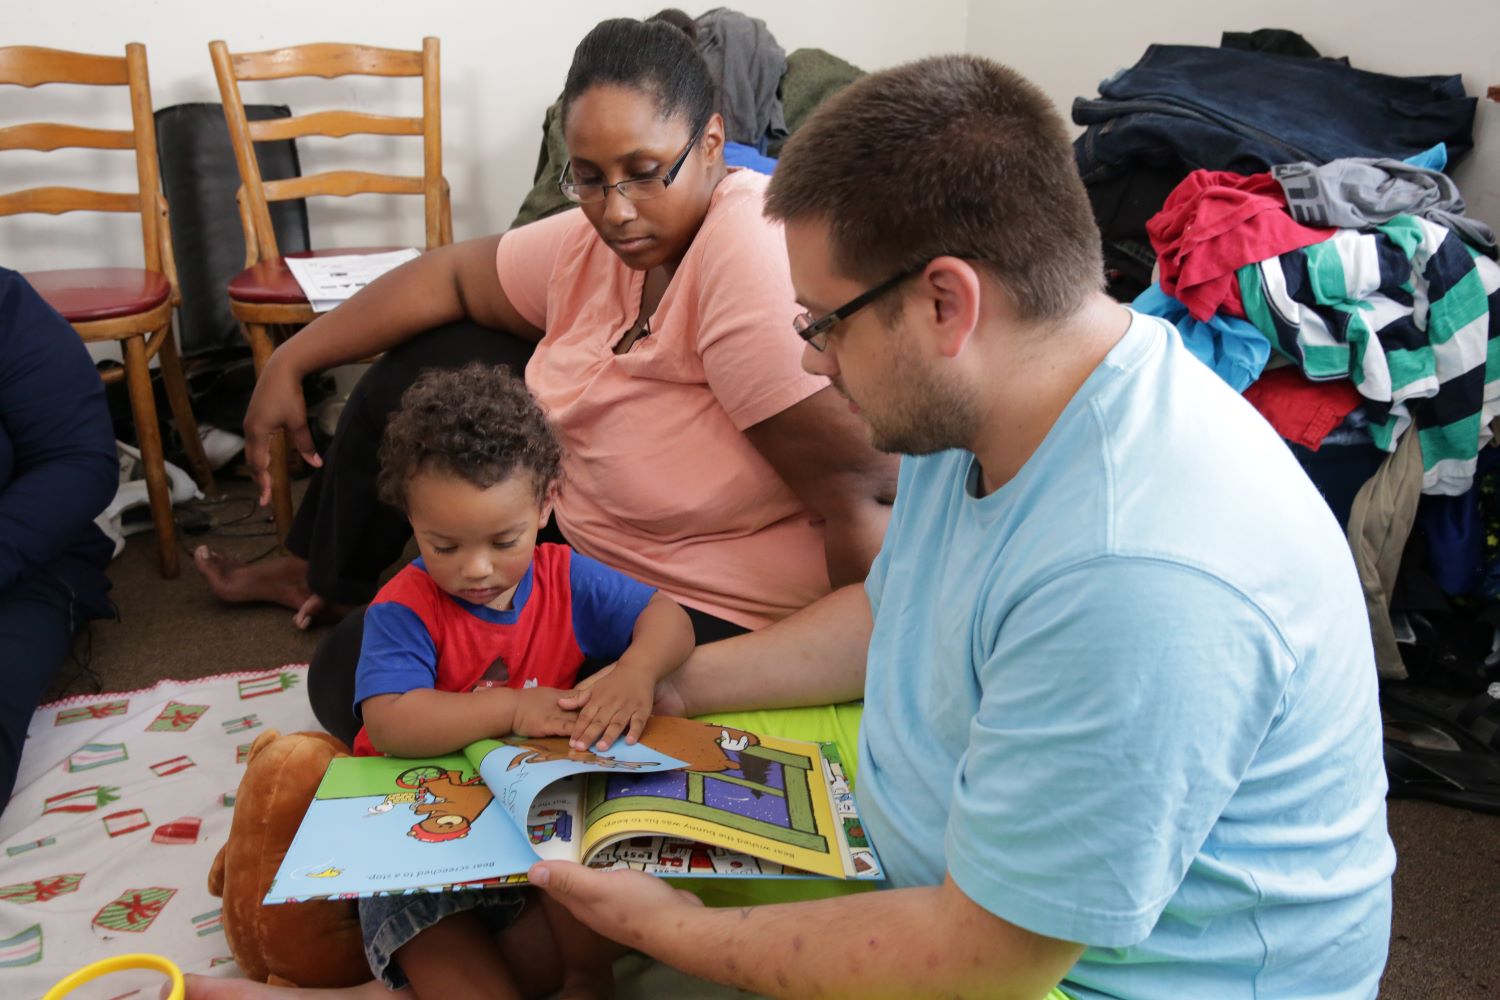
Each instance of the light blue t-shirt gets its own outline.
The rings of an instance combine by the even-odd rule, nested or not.
[[[1023,929],[1089,946],[1062,986],[1074,996],[1177,999],[1373,998],[1388,950],[1394,850],[1387,832],[1376,678],[1366,613],[1351,554],[1331,513],[1285,446],[1255,410],[1189,353],[1164,322],[1136,314],[1128,332],[1077,393],[1037,451],[1008,484],[980,498],[975,456],[958,450],[904,460],[888,535],[866,585],[875,612],[860,749],[859,809],[891,880],[898,886],[938,884],[948,872],[968,898]]]

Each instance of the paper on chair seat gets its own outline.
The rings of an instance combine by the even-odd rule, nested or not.
[[[355,254],[302,258],[289,257],[284,260],[316,313],[330,310],[388,271],[419,256],[421,252],[413,248],[372,254]]]

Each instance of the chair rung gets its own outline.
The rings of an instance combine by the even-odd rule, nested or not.
[[[289,179],[264,182],[265,199],[272,202],[304,198],[311,196],[348,196],[365,193],[394,194],[422,194],[424,190],[422,178],[346,170],[328,172]]]
[[[62,148],[85,148],[127,150],[134,149],[134,137],[132,131],[103,129],[56,123],[29,123],[0,129],[0,150],[24,149],[42,151],[50,151]]]
[[[354,134],[397,135],[417,136],[422,134],[422,121],[416,118],[390,116],[348,111],[326,111],[307,115],[248,122],[250,134],[253,141],[275,141],[315,135],[339,138]]]
[[[140,206],[138,194],[105,192],[68,187],[52,186],[26,189],[0,196],[0,216],[29,213],[59,214],[74,211],[136,212]]]
[[[32,46],[0,47],[0,84],[16,84],[29,87],[50,83],[69,83],[89,85],[123,85],[129,83],[127,61],[124,57],[86,54]]]
[[[302,46],[233,55],[234,76],[241,81],[280,79],[303,76],[318,76],[330,79],[345,75],[400,76],[420,76],[422,72],[422,52],[364,46],[351,46],[328,43],[316,43]]]

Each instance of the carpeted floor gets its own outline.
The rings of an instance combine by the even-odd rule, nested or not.
[[[1381,993],[1389,1000],[1420,1000],[1500,996],[1500,835],[1500,818],[1422,802],[1391,802],[1389,823],[1399,858],[1395,882],[1395,913],[1390,959]],[[143,688],[162,678],[188,678],[232,671],[267,670],[284,663],[307,661],[320,635],[294,630],[287,610],[269,607],[226,607],[218,603],[195,573],[185,552],[183,575],[176,581],[162,581],[157,575],[153,534],[134,535],[110,572],[122,620],[93,626],[91,667],[108,691]],[[210,537],[214,544],[247,559],[273,543],[268,523],[253,517]],[[90,674],[68,667],[50,697],[93,692]],[[249,512],[248,499],[218,508],[220,520]],[[243,499],[248,491],[243,485],[231,487],[231,493]],[[249,537],[225,537],[230,533],[263,532]],[[183,536],[189,548],[203,539]]]

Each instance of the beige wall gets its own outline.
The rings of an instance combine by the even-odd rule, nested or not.
[[[1396,75],[1462,74],[1468,93],[1482,96],[1489,85],[1500,85],[1500,3],[1495,0],[1366,0],[1358,4],[1317,3],[1306,0],[1260,0],[1256,3],[1130,3],[1117,0],[1063,0],[1052,5],[974,0],[969,5],[967,49],[1008,64],[1037,82],[1066,114],[1075,96],[1096,96],[1099,81],[1134,63],[1152,42],[1217,46],[1223,30],[1247,31],[1266,26],[1297,30],[1324,55],[1347,55],[1357,68]],[[1475,123],[1476,148],[1454,173],[1473,214],[1500,229],[1500,104],[1481,100]]]
[[[188,0],[123,3],[113,0],[0,0],[5,44],[31,44],[99,52],[121,52],[127,40],[147,45],[156,108],[184,102],[219,100],[206,45],[221,37],[235,50],[253,50],[319,40],[353,41],[414,49],[428,33],[442,41],[445,172],[452,184],[455,234],[460,240],[505,228],[533,180],[544,110],[560,92],[573,47],[592,25],[609,16],[648,16],[662,3],[583,0],[561,3],[515,3],[498,0],[441,0],[423,5],[404,0],[271,0],[237,4]],[[825,3],[793,0],[736,0],[735,8],[765,20],[786,50],[820,46],[866,68],[884,67],[930,53],[963,50],[967,0],[926,0],[917,19],[903,0]],[[121,218],[80,215],[71,217],[26,216],[0,220],[0,263],[29,268],[109,261],[140,252],[133,229]],[[317,199],[309,204],[315,244],[412,243],[422,241],[420,199],[374,200]],[[127,154],[72,152],[50,154],[8,153],[1,159],[0,190],[50,183],[91,183],[103,171],[125,190],[134,182]],[[8,87],[0,91],[0,126],[30,119],[121,121],[93,88],[43,88],[30,92]],[[353,136],[343,140],[303,140],[299,145],[305,172],[347,164],[360,150],[377,152],[400,171],[420,171],[419,141]],[[302,111],[346,105],[351,86],[341,82],[300,80],[245,89],[246,100],[278,100]],[[421,107],[416,81],[375,81],[373,108],[415,114]]]
[[[218,99],[207,52],[208,40],[224,37],[234,49],[255,49],[314,40],[337,39],[414,48],[425,33],[443,40],[445,156],[458,239],[506,226],[532,180],[543,110],[558,94],[574,44],[604,16],[650,14],[658,3],[588,0],[551,4],[440,0],[421,11],[408,0],[272,0],[236,5],[174,0],[122,4],[115,0],[0,0],[6,13],[5,41],[108,52],[133,39],[148,45],[156,106]],[[1065,111],[1074,96],[1095,94],[1098,80],[1135,61],[1150,41],[1217,45],[1219,30],[1275,25],[1295,28],[1326,53],[1347,54],[1362,68],[1401,74],[1461,72],[1471,93],[1500,81],[1500,1],[1438,0],[1423,7],[1433,16],[1413,17],[1410,0],[1365,0],[1356,26],[1339,5],[1263,0],[1251,15],[1244,4],[1121,3],[1116,0],[1063,0],[1049,5],[978,0],[840,0],[739,0],[735,7],[766,20],[786,49],[821,46],[869,69],[926,55],[967,49],[1007,62],[1038,81]],[[0,220],[0,263],[29,268],[117,260],[140,253],[128,222],[105,216],[29,216]],[[419,201],[319,200],[311,207],[315,243],[412,243],[422,239]],[[133,181],[124,153],[6,153],[0,190],[40,183],[91,183],[104,172],[125,190]],[[1476,127],[1478,148],[1456,174],[1475,214],[1500,227],[1500,105],[1482,101]],[[40,117],[101,122],[120,120],[91,87],[0,91],[0,124]],[[339,167],[373,151],[401,171],[418,168],[415,141],[359,137],[301,143],[305,170]],[[345,104],[349,84],[307,80],[247,93],[247,99],[279,99],[302,111]],[[377,81],[368,104],[380,110],[415,111],[420,101],[413,81]]]

